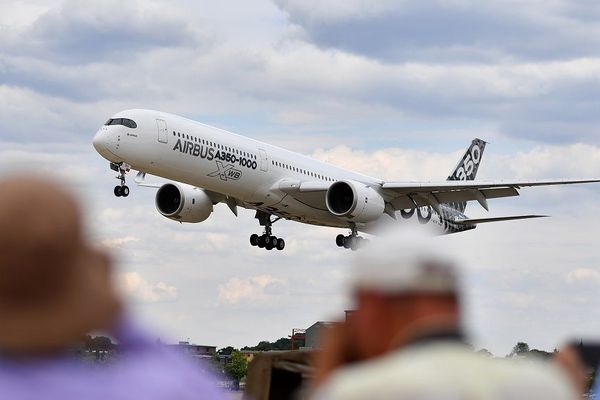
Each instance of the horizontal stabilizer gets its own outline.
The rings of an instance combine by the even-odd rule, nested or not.
[[[455,223],[461,225],[475,225],[483,223],[495,222],[516,220],[537,218],[541,218],[548,217],[547,215],[523,215],[519,216],[515,216],[499,217],[492,218],[470,219],[465,219],[452,221]]]

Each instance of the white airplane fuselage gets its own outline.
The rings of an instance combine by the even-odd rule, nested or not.
[[[308,205],[298,200],[280,189],[284,186],[306,181],[329,184],[344,180],[350,180],[360,182],[376,190],[383,184],[382,180],[354,172],[293,152],[168,113],[148,110],[128,110],[115,114],[112,119],[124,118],[134,121],[137,126],[133,128],[119,124],[102,126],[93,139],[94,146],[101,155],[112,163],[126,163],[136,170],[186,184],[235,199],[241,207],[258,210],[283,218],[309,224],[343,228],[351,228],[354,224],[359,230],[368,231],[370,223],[355,224],[351,221],[332,214],[323,202],[315,201]],[[475,227],[459,226],[452,227],[430,208],[431,222],[442,227],[445,232],[467,230]],[[457,211],[444,206],[444,210],[454,217],[463,215]]]

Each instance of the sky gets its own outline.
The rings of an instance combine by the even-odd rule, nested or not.
[[[182,225],[164,218],[154,209],[154,189],[132,187],[131,197],[118,199],[113,196],[114,174],[90,145],[94,133],[112,114],[127,108],[151,108],[178,114],[388,180],[440,180],[446,177],[474,136],[489,141],[479,173],[479,179],[527,179],[600,177],[600,3],[581,0],[418,0],[252,0],[91,1],[3,0],[0,6],[0,175],[26,170],[47,174],[69,186],[84,204],[91,240],[115,254],[116,281],[134,313],[165,340],[238,347],[290,335],[292,328],[305,328],[320,320],[339,319],[352,304],[346,283],[353,254],[335,247],[334,237],[343,230],[305,226],[285,221],[275,224],[275,234],[287,240],[285,252],[269,252],[249,246],[248,236],[261,232],[252,212],[243,209],[237,218],[223,205],[216,205],[214,214],[202,224]],[[528,341],[532,347],[551,350],[569,338],[600,337],[600,321],[595,311],[600,309],[599,186],[523,189],[519,198],[490,201],[489,214],[476,203],[466,209],[470,217],[539,213],[553,215],[549,219],[489,224],[462,234],[442,238],[464,257],[465,321],[475,346],[488,348],[497,355],[506,355],[517,341]]]

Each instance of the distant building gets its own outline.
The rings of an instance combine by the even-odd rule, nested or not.
[[[177,344],[169,345],[167,346],[185,354],[193,358],[200,359],[210,359],[214,357],[217,351],[217,347],[215,346],[198,345],[192,344],[186,341],[181,341]]]
[[[320,349],[320,341],[322,334],[323,329],[327,327],[332,322],[318,321],[305,330],[305,344],[304,349]]]
[[[313,349],[320,349],[320,342],[323,330],[328,326],[332,324],[332,322],[318,321],[305,330],[305,345],[302,349],[310,350]],[[345,322],[348,323],[351,319],[355,311],[353,310],[344,310],[345,318]]]

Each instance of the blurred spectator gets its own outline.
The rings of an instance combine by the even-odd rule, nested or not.
[[[335,326],[325,335],[322,352],[317,361],[315,400],[342,399],[346,400],[359,399],[518,399],[573,400],[576,396],[566,377],[552,364],[529,360],[496,360],[474,352],[465,341],[465,335],[461,326],[460,287],[455,266],[446,256],[415,243],[397,237],[380,240],[365,251],[358,254],[351,275],[351,283],[357,308],[349,322]],[[424,238],[430,244],[435,238]]]
[[[572,342],[566,345],[558,352],[554,354],[554,359],[559,366],[566,372],[572,383],[580,394],[585,395],[591,390],[592,395],[600,392],[600,382],[597,376],[599,370],[600,360],[600,342],[584,342],[581,340],[577,342]],[[592,399],[597,397],[590,396]]]
[[[152,342],[125,317],[122,305],[111,282],[111,263],[108,256],[88,243],[82,228],[79,209],[74,199],[54,183],[31,177],[22,176],[0,182],[0,309],[0,398],[5,399],[188,399],[220,399],[221,395],[210,380],[198,372],[193,365]],[[99,330],[109,331],[118,341],[123,355],[113,362],[99,366],[77,360],[69,355],[68,349],[84,339],[86,333]]]

